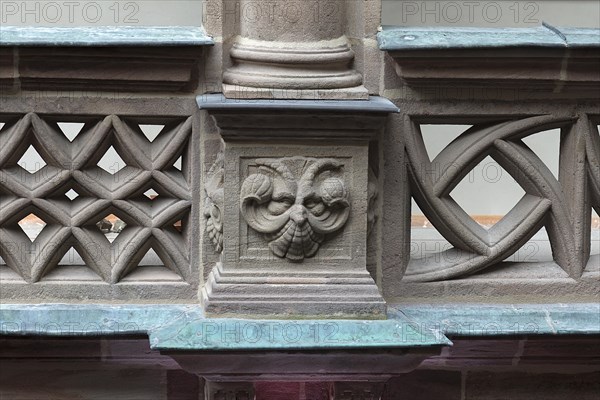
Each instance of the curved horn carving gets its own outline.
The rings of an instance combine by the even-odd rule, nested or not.
[[[286,223],[288,218],[284,215],[278,215],[274,214],[269,211],[269,204],[273,198],[274,183],[272,178],[262,173],[257,173],[249,176],[244,182],[241,189],[240,199],[241,203],[241,212],[249,226],[253,229],[261,233],[270,233],[280,229]]]
[[[323,159],[317,161],[309,167],[306,170],[303,174],[301,181],[305,181],[313,182],[317,175],[318,175],[326,170],[337,170],[341,168],[342,164],[336,160],[330,159]]]

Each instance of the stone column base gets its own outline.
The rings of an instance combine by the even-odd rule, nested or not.
[[[224,94],[227,98],[288,99],[326,99],[349,100],[368,100],[370,94],[362,84],[362,75],[352,68],[354,53],[347,38],[343,36],[335,39],[315,42],[277,42],[251,39],[239,36],[236,40],[230,52],[234,64],[223,73]]]

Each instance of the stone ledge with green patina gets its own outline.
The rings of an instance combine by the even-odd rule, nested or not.
[[[0,46],[32,46],[37,47],[44,46],[79,46],[86,47],[115,46],[207,46],[215,44],[213,40],[202,27],[159,26],[89,27],[34,27],[0,26]]]
[[[449,336],[483,337],[498,336],[533,335],[600,335],[600,303],[578,303],[574,304],[525,304],[521,305],[511,304],[501,305],[479,304],[412,305],[392,306],[388,307],[388,312],[391,318],[396,318],[400,315],[418,323],[422,329],[430,329],[443,332]]]
[[[533,28],[491,28],[457,27],[408,27],[384,26],[377,36],[380,50],[389,51],[429,50],[472,49],[505,48],[569,48],[600,47],[600,30],[591,28],[557,28],[545,23],[541,26]]]
[[[294,349],[298,350],[421,347],[451,345],[450,341],[441,333],[426,329],[421,330],[419,325],[402,316],[392,320],[361,321],[357,320],[267,320],[209,319],[204,317],[199,307],[188,305],[155,306],[149,305],[49,305],[0,305],[0,335],[55,336],[115,336],[148,334],[152,348],[162,350],[269,350]]]
[[[429,347],[453,345],[446,336],[485,337],[528,335],[600,335],[600,304],[447,304],[441,305],[429,304],[397,305],[388,307],[388,320],[269,320],[207,319],[197,305],[82,305],[48,304],[34,305],[22,304],[0,305],[0,335],[9,336],[108,336],[149,335],[151,348],[162,350],[204,351],[235,350],[296,350]]]
[[[150,332],[150,343],[153,348],[161,350],[295,350],[385,348],[409,348],[451,345],[450,341],[438,331],[423,329],[417,324],[405,318],[390,320],[248,320],[238,319],[199,319],[195,321],[180,321]]]
[[[38,305],[12,304],[8,305],[3,303],[0,307],[0,335],[47,336],[104,336],[144,334],[180,319],[194,320],[202,317],[201,309],[195,305],[91,305],[42,304]]]

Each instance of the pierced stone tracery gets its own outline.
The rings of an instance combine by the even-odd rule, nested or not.
[[[190,279],[188,233],[185,228],[180,232],[173,225],[186,219],[192,207],[189,171],[179,171],[174,165],[179,156],[187,157],[186,148],[192,132],[191,119],[167,119],[160,132],[150,141],[140,127],[140,121],[111,115],[104,117],[82,117],[83,125],[79,133],[69,139],[55,118],[30,113],[19,118],[7,118],[0,134],[0,175],[0,257],[27,282],[38,282],[56,268],[64,254],[72,248],[80,254],[86,266],[107,283],[117,283],[139,266],[139,262],[152,247],[166,267],[184,280]],[[32,242],[17,224],[31,213],[38,217],[46,224]],[[104,218],[111,215],[117,216],[122,227],[116,237],[108,239],[97,224]],[[46,164],[31,172],[23,163],[25,151],[32,146]],[[111,149],[119,155],[109,159],[110,167],[102,168],[99,163]],[[151,190],[153,197],[146,196]]]

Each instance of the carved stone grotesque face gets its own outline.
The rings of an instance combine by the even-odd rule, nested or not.
[[[348,219],[350,207],[347,189],[343,180],[332,175],[343,167],[339,162],[331,159],[320,159],[307,164],[299,180],[282,161],[261,159],[256,161],[260,171],[248,176],[242,185],[240,198],[242,215],[251,228],[265,235],[271,250],[276,256],[294,261],[301,261],[305,258],[314,256],[327,235],[337,231],[342,228]]]

